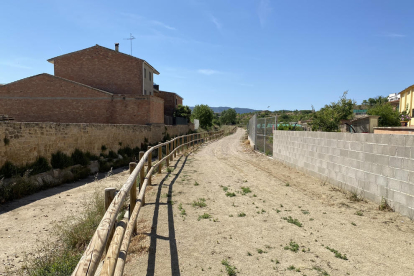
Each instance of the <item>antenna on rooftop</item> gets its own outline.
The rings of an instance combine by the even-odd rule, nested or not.
[[[131,57],[132,55],[132,40],[136,38],[131,34],[133,33],[130,33],[130,37],[128,38],[124,38],[124,40],[130,40],[131,46]]]

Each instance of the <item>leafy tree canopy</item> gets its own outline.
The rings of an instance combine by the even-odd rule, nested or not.
[[[350,119],[353,114],[353,110],[355,103],[355,101],[346,98],[347,92],[346,90],[338,102],[334,102],[322,108],[318,111],[314,113],[314,116],[312,124],[312,129],[317,130],[321,129],[323,131],[329,132],[338,131],[339,127],[340,121],[344,119]]]
[[[189,119],[190,119],[191,115],[191,109],[187,106],[182,105],[178,105],[175,110],[173,115],[175,116],[173,117],[183,117]]]
[[[235,124],[236,122],[237,116],[237,112],[235,111],[236,110],[231,108],[222,112],[221,115],[220,119],[221,123],[226,125],[227,124]]]
[[[374,106],[368,109],[367,114],[370,115],[376,115],[380,116],[379,120],[378,122],[379,126],[399,126],[401,125],[400,120],[401,116],[398,110],[394,110],[390,103],[384,103],[382,104],[377,104]]]
[[[384,96],[378,96],[374,98],[370,98],[367,100],[363,100],[361,104],[361,105],[371,107],[373,107],[377,105],[386,104],[384,103],[388,102],[388,98]]]
[[[193,118],[198,119],[200,123],[200,127],[205,129],[212,126],[212,122],[214,117],[214,113],[212,109],[207,105],[206,105],[200,104],[202,105],[196,105],[193,110],[192,115]]]

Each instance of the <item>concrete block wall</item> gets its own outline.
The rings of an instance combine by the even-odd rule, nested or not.
[[[384,197],[395,211],[414,219],[414,135],[366,134],[288,131],[274,131],[273,158],[286,164],[307,172],[313,175],[345,189],[362,195],[366,199],[379,203]]]

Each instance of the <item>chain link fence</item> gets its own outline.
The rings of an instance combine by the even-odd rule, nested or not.
[[[277,128],[277,117],[261,118],[257,118],[257,115],[254,115],[249,121],[248,128],[247,126],[249,139],[254,146],[255,150],[257,150],[269,156],[273,156],[273,130]]]

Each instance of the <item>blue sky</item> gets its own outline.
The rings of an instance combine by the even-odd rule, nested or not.
[[[349,90],[348,96],[359,102],[366,98],[398,92],[414,83],[413,53],[414,47],[412,13],[414,9],[414,1],[368,0],[286,0],[282,1],[262,0],[234,0],[96,1],[15,0],[1,2],[0,33],[0,83],[6,83],[44,72],[53,74],[53,65],[45,61],[50,58],[97,44],[114,49],[114,42],[120,42],[120,51],[130,54],[130,44],[126,39],[131,32],[136,38],[133,42],[133,55],[146,60],[161,73],[155,80],[162,90],[175,92],[182,96],[186,105],[205,104],[212,106],[246,107],[257,109],[310,109],[312,104],[318,109],[325,104],[338,99],[344,91]]]

